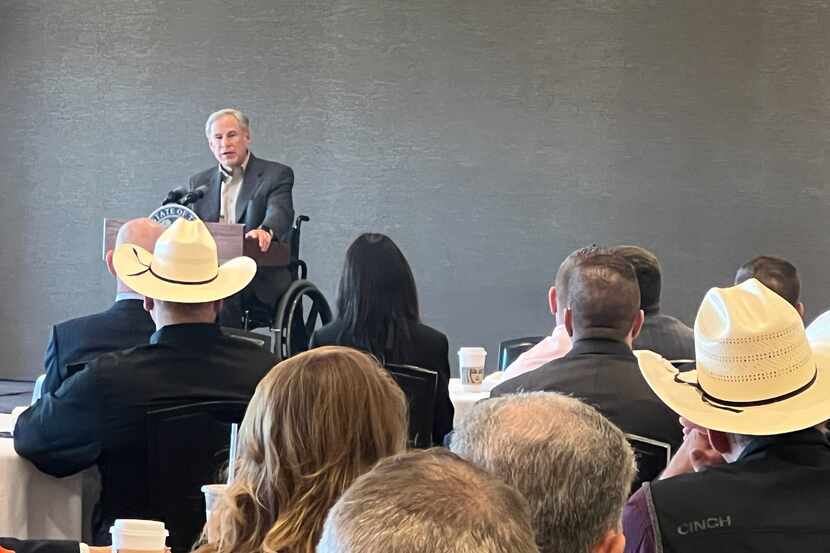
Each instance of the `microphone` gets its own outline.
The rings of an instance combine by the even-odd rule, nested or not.
[[[187,194],[187,189],[184,187],[178,187],[168,192],[168,193],[165,199],[162,203],[162,206],[167,205],[171,203],[177,203],[181,198]]]
[[[194,203],[199,200],[204,196],[207,191],[208,187],[207,185],[203,185],[198,187],[194,190],[186,194],[179,202],[181,205],[186,206]]]

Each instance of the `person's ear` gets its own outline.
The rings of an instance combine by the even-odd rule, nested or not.
[[[729,438],[728,434],[717,430],[707,429],[710,443],[715,450],[722,455],[726,455],[732,453],[732,444]]]
[[[803,303],[802,302],[798,302],[795,307],[799,314],[802,319],[804,319],[805,313],[805,307]]]
[[[639,310],[632,323],[630,331],[630,335],[632,340],[636,339],[640,333],[641,330],[644,323],[644,314],[643,310]]]
[[[623,553],[625,548],[625,537],[622,532],[614,530],[608,530],[601,540],[593,549],[591,553]]]
[[[105,262],[108,272],[112,275],[117,278],[116,272],[112,261],[114,249],[109,249],[105,255]]]
[[[564,323],[566,331],[569,336],[573,336],[573,310],[569,307],[565,309],[564,316]]]
[[[557,292],[555,287],[550,287],[548,293],[548,297],[550,313],[555,317],[556,317],[558,305],[557,302]],[[556,324],[559,324],[558,320]]]
[[[145,311],[146,311],[151,314],[154,307],[154,302],[153,298],[152,298],[145,296],[143,302],[143,306]]]

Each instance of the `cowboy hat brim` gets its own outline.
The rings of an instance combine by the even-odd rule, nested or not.
[[[200,303],[214,301],[226,298],[243,289],[253,278],[257,269],[256,263],[253,259],[243,256],[232,259],[219,266],[216,277],[208,282],[200,284],[179,283],[162,280],[147,269],[152,264],[153,254],[138,246],[131,244],[123,244],[114,251],[112,262],[118,277],[124,284],[139,294],[158,300],[182,303]]]
[[[680,372],[667,360],[652,351],[635,351],[643,377],[654,392],[667,407],[692,422],[705,428],[731,433],[751,435],[776,435],[809,428],[830,419],[830,355],[820,352],[814,352],[817,373],[815,381],[802,391],[786,399],[761,405],[745,406],[723,405],[716,402],[704,400],[701,390],[697,386],[697,370]]]

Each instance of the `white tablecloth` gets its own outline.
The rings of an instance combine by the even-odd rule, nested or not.
[[[46,475],[16,453],[11,438],[0,438],[0,536],[39,539],[68,539],[80,541],[82,537],[83,521],[82,494],[84,473],[60,479]],[[14,416],[0,413],[0,431],[10,431],[14,425]]]
[[[449,392],[451,400],[455,409],[454,422],[454,426],[457,426],[460,422],[467,414],[473,405],[479,400],[489,398],[490,392],[483,385],[479,391],[468,391],[463,389],[459,378],[451,378],[449,382]]]

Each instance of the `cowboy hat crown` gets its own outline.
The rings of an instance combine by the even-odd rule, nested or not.
[[[699,309],[695,324],[696,369],[681,373],[667,361],[655,353],[646,351],[636,352],[643,376],[656,394],[669,408],[693,422],[710,429],[750,435],[774,435],[807,428],[830,418],[830,380],[827,375],[828,357],[814,352],[807,337],[800,315],[789,303],[754,278],[731,288],[712,288],[706,295]]]
[[[113,253],[113,263],[118,277],[128,286],[139,293],[158,300],[185,303],[199,303],[213,301],[230,296],[242,289],[251,281],[256,271],[256,263],[250,258],[241,256],[219,265],[216,243],[202,220],[189,221],[179,217],[157,240],[153,253],[133,244],[123,244]]]

